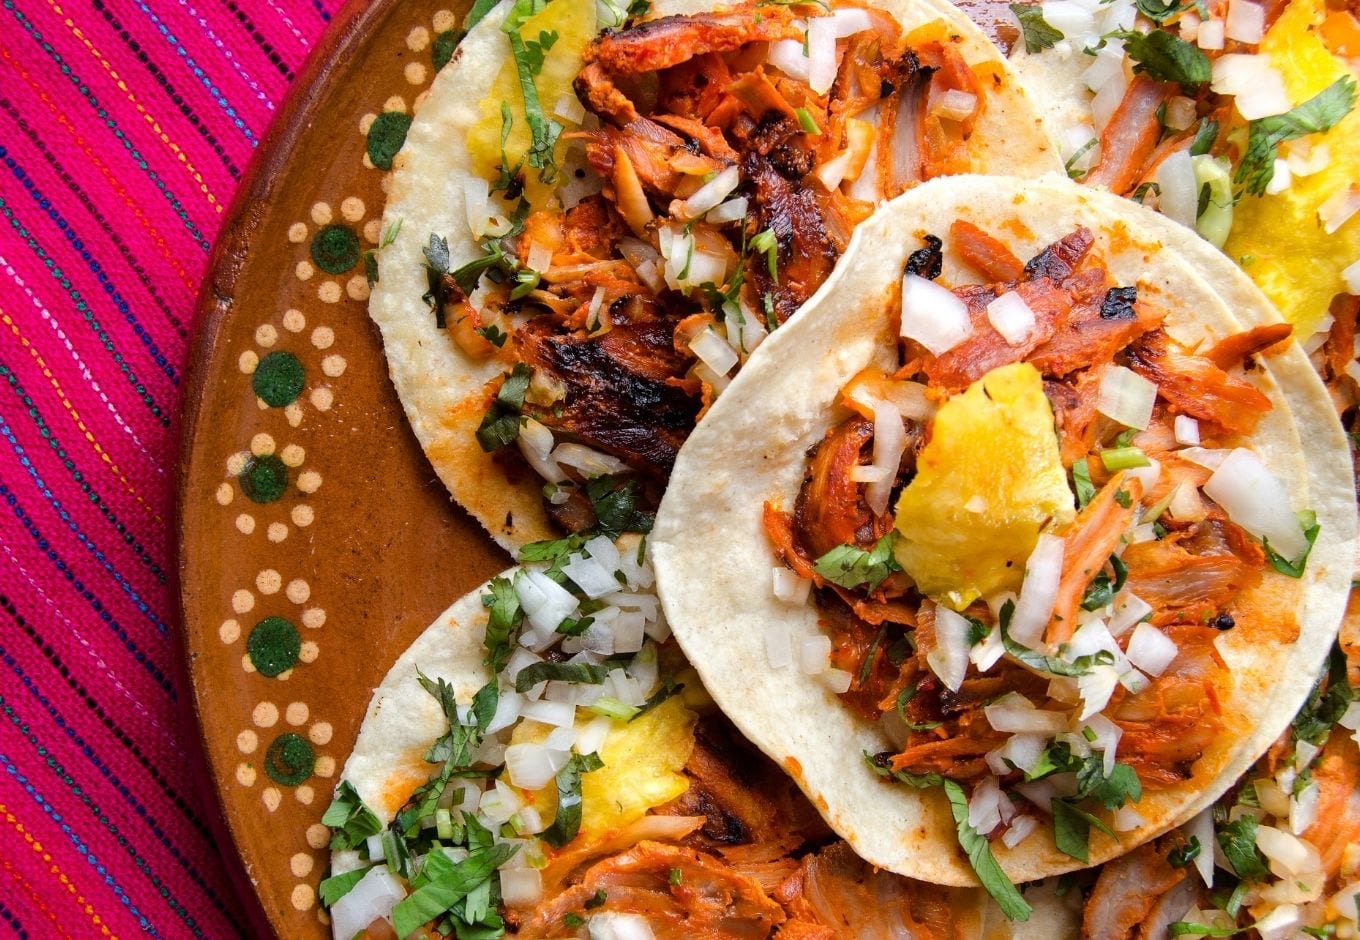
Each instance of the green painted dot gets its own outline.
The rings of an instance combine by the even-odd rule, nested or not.
[[[358,235],[345,225],[333,224],[324,227],[318,231],[311,243],[311,256],[316,265],[329,274],[340,275],[351,269],[358,262],[360,254],[360,243]]]
[[[463,37],[464,33],[456,29],[449,29],[438,34],[432,44],[432,63],[436,71],[441,70],[450,61],[457,46]]]
[[[303,366],[294,354],[276,350],[268,354],[260,361],[253,375],[252,384],[257,396],[273,407],[283,407],[295,401],[301,393],[305,378]]]
[[[371,125],[367,137],[367,150],[371,161],[375,167],[384,170],[391,169],[393,160],[403,144],[412,119],[405,113],[388,111],[378,116]]]
[[[289,732],[280,735],[270,744],[265,756],[265,769],[270,778],[281,785],[296,786],[302,783],[312,775],[316,759],[313,747],[304,737],[296,733]]]
[[[301,642],[297,628],[283,617],[271,616],[262,620],[252,629],[247,642],[247,651],[253,665],[264,676],[275,677],[295,665],[300,654]]]
[[[273,502],[281,498],[286,489],[288,481],[287,469],[280,458],[274,454],[249,458],[239,477],[241,487],[246,496],[253,501],[261,504]]]

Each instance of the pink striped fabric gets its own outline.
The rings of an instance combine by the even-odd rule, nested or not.
[[[215,831],[211,789],[191,755],[197,750],[188,689],[178,661],[170,526],[178,412],[196,292],[237,185],[296,71],[339,5],[333,0],[0,0],[0,442],[0,930],[21,937],[226,937],[243,933],[252,902],[235,887],[233,850]]]

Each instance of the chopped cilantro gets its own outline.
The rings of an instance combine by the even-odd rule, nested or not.
[[[1295,741],[1304,741],[1320,746],[1325,742],[1332,728],[1344,715],[1355,698],[1355,690],[1349,685],[1345,655],[1339,646],[1334,646],[1329,656],[1327,673],[1318,680],[1305,704],[1292,723],[1292,736]]]
[[[1170,851],[1167,857],[1168,863],[1174,868],[1183,868],[1190,864],[1201,855],[1203,848],[1197,836],[1191,836],[1188,842],[1178,845]]]
[[[1356,82],[1352,76],[1343,76],[1311,98],[1283,114],[1256,119],[1250,122],[1247,148],[1234,176],[1234,182],[1245,185],[1246,192],[1258,196],[1264,193],[1274,174],[1274,164],[1279,144],[1311,134],[1324,132],[1335,126],[1351,111],[1356,99]]]
[[[1098,573],[1088,586],[1081,602],[1082,610],[1095,611],[1109,604],[1124,586],[1128,571],[1127,567],[1118,556],[1110,555],[1109,564],[1113,573],[1113,578],[1102,571]]]
[[[340,874],[331,876],[321,881],[318,887],[318,893],[323,906],[329,908],[350,891],[364,877],[368,874],[369,868],[360,868]]]
[[[942,784],[955,822],[958,841],[968,858],[969,863],[985,889],[997,903],[1007,918],[1013,921],[1027,921],[1033,909],[1024,899],[997,862],[991,851],[988,839],[968,823],[968,800],[962,788],[956,781],[945,779]]]
[[[444,852],[430,852],[411,882],[412,893],[397,903],[392,910],[392,926],[399,938],[409,937],[430,921],[450,912],[467,923],[473,894],[484,884],[488,884],[496,869],[516,853],[518,846],[512,843],[501,843],[475,849],[463,861],[455,863]],[[492,916],[498,924],[500,918],[488,905],[480,904],[475,922],[491,928],[494,924],[485,922]]]
[[[1199,124],[1190,148],[1190,155],[1195,156],[1208,154],[1217,137],[1219,129],[1219,123],[1208,118],[1203,118]]]
[[[557,801],[557,812],[553,823],[540,836],[551,846],[559,848],[570,842],[579,832],[581,821],[581,776],[605,766],[597,754],[592,753],[587,755],[573,754],[569,761],[556,775]]]
[[[1211,61],[1198,47],[1162,29],[1154,29],[1145,33],[1135,30],[1119,29],[1104,37],[1123,39],[1126,54],[1135,62],[1134,72],[1146,74],[1153,79],[1190,85],[1209,83],[1212,77]]]
[[[1302,578],[1307,561],[1320,530],[1320,525],[1313,511],[1305,511],[1298,514],[1306,543],[1305,548],[1297,559],[1291,560],[1285,558],[1272,549],[1268,541],[1263,539],[1263,548],[1271,565],[1276,571],[1294,578]]]
[[[638,485],[636,480],[629,479],[625,480],[611,475],[604,475],[588,481],[586,488],[586,494],[592,505],[597,521],[596,530],[598,534],[615,535],[624,532],[637,532],[644,533],[650,531],[653,521],[651,514],[637,508],[638,498]]]
[[[1085,457],[1075,461],[1072,466],[1072,474],[1074,487],[1078,508],[1084,508],[1096,494],[1096,490],[1090,474],[1089,465]]]
[[[549,681],[559,681],[580,684],[602,684],[610,671],[607,666],[581,662],[576,663],[543,661],[532,663],[520,670],[515,679],[515,690],[520,693],[527,692],[540,682]]]
[[[1041,6],[1024,3],[1010,3],[1009,7],[1019,22],[1022,29],[1026,52],[1031,54],[1040,52],[1054,45],[1065,38],[1063,33],[1045,21]]]
[[[1086,674],[1096,665],[1111,665],[1116,661],[1114,656],[1109,650],[1100,650],[1092,654],[1080,656],[1070,662],[1063,659],[1042,654],[1013,640],[1007,631],[1014,612],[1014,602],[1008,600],[1000,609],[998,626],[1006,653],[1030,668],[1056,676],[1077,677]]]
[[[524,614],[512,581],[508,578],[500,576],[492,579],[488,586],[488,591],[482,597],[483,607],[489,610],[489,618],[483,642],[487,650],[486,664],[496,673],[502,671],[507,663],[518,636],[518,631],[524,620]]]
[[[506,374],[499,390],[476,432],[476,438],[484,451],[490,452],[514,442],[518,437],[520,413],[533,371],[525,362],[515,363],[511,372]]]
[[[371,836],[381,831],[383,825],[376,814],[365,805],[350,782],[342,780],[330,805],[321,819],[322,824],[334,830],[331,845],[332,850],[351,849],[363,843]]]
[[[1254,814],[1244,814],[1236,820],[1218,827],[1216,833],[1218,843],[1233,870],[1243,882],[1262,881],[1269,877],[1269,870],[1263,857],[1256,846],[1258,819]]]
[[[818,575],[831,582],[845,588],[854,588],[865,584],[869,591],[875,591],[891,573],[903,570],[892,554],[893,533],[889,532],[879,540],[869,552],[852,545],[843,545],[832,549],[816,560],[814,568]]]

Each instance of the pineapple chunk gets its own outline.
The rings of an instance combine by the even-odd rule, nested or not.
[[[929,441],[918,457],[916,478],[903,490],[896,507],[896,558],[922,592],[959,611],[978,598],[1020,588],[1025,563],[1042,530],[1063,525],[1074,517],[1074,502],[1060,458],[1052,408],[1044,394],[1041,375],[1026,362],[997,368],[939,407]]]
[[[582,777],[582,835],[589,839],[634,822],[651,809],[676,799],[688,789],[689,781],[681,772],[693,749],[695,717],[678,695],[669,699],[631,722],[615,724],[599,753],[605,766]]]

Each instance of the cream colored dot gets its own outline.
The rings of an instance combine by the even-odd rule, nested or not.
[[[432,18],[432,24],[436,32],[444,32],[454,28],[456,22],[454,14],[448,10],[440,10],[435,13]]]
[[[301,644],[299,654],[299,658],[303,663],[308,664],[315,662],[319,654],[319,647],[317,643],[313,641],[306,641]]]
[[[291,856],[289,862],[290,871],[298,878],[303,878],[310,874],[314,866],[314,859],[309,853],[303,852],[298,852]]]
[[[251,764],[244,762],[237,765],[235,777],[238,783],[245,787],[253,786],[256,779],[256,770]]]
[[[298,785],[294,791],[294,795],[297,800],[304,805],[310,805],[315,796],[314,788],[309,785]]]
[[[261,432],[253,436],[250,443],[250,451],[256,456],[266,456],[274,453],[276,445],[273,437],[267,433]]]
[[[430,39],[429,30],[422,26],[417,26],[410,31],[406,39],[406,43],[409,49],[416,52],[421,51],[427,47]]]
[[[287,681],[292,677],[294,670],[289,668],[275,677],[277,681]]]
[[[262,801],[267,810],[272,813],[277,810],[281,802],[281,793],[277,788],[269,787],[262,792]]]
[[[244,374],[253,374],[259,363],[259,357],[257,353],[252,350],[246,350],[239,355],[238,362],[238,368]]]
[[[363,233],[364,239],[373,244],[378,244],[381,238],[381,219],[372,219],[363,226]]]
[[[419,62],[409,62],[404,69],[404,75],[409,84],[416,85],[421,85],[426,81],[427,75],[427,71],[425,65]]]
[[[305,461],[305,449],[296,444],[288,444],[280,451],[280,457],[283,463],[290,467],[298,467]]]
[[[219,505],[226,506],[230,504],[234,498],[234,490],[230,483],[224,482],[217,487],[215,494],[215,498]]]
[[[262,594],[272,595],[278,592],[282,585],[282,578],[278,571],[273,569],[264,569],[257,574],[255,582],[257,588]]]
[[[304,415],[303,410],[298,402],[295,401],[286,406],[284,410],[285,417],[291,427],[295,428],[301,425]]]
[[[289,600],[296,604],[300,605],[306,603],[310,596],[310,587],[306,581],[300,578],[289,581],[285,593]]]
[[[328,377],[337,378],[343,375],[347,367],[347,363],[344,357],[338,354],[332,354],[323,358],[322,363],[322,370]]]
[[[413,111],[418,112],[424,104],[429,94],[428,89],[419,93],[413,101]]]
[[[256,523],[254,517],[246,512],[238,515],[235,521],[236,528],[244,535],[249,535],[253,533]]]
[[[304,504],[300,504],[292,508],[290,513],[290,517],[294,524],[300,528],[304,528],[312,524],[314,520],[314,511],[311,506]]]
[[[290,226],[287,236],[289,241],[293,243],[301,243],[307,238],[308,232],[308,228],[306,224],[302,222],[297,222]]]
[[[305,836],[308,845],[315,849],[320,849],[328,845],[331,835],[329,828],[320,823],[316,823],[309,826],[306,831]]]
[[[252,720],[255,725],[262,728],[269,728],[274,726],[279,718],[279,712],[277,706],[267,701],[262,701],[255,706],[252,712]]]
[[[259,742],[258,736],[254,730],[246,729],[240,732],[236,739],[237,748],[243,754],[248,755],[254,753],[258,746]]]
[[[267,531],[267,539],[273,543],[280,543],[286,540],[289,534],[289,527],[285,524],[276,522],[269,525]]]
[[[342,294],[342,290],[339,282],[329,281],[325,281],[318,286],[317,293],[317,297],[323,302],[332,304],[337,303],[341,300]]]
[[[329,348],[334,343],[335,337],[334,331],[330,327],[324,326],[319,326],[312,331],[311,338],[312,344],[318,349],[324,350]]]
[[[295,275],[299,280],[304,281],[310,280],[315,275],[315,267],[308,261],[304,260],[298,262],[295,268]]]
[[[323,626],[326,621],[326,614],[323,608],[309,608],[304,610],[301,616],[301,620],[304,626],[310,629],[318,629]]]
[[[322,721],[314,723],[309,730],[308,737],[315,744],[322,746],[326,745],[331,740],[333,733],[333,728],[330,723]]]
[[[297,486],[300,491],[307,494],[315,493],[320,487],[322,483],[322,477],[320,473],[314,470],[305,470],[298,475]]]
[[[310,714],[308,705],[303,702],[292,702],[285,708],[285,719],[290,725],[299,726],[306,722]]]
[[[394,95],[386,100],[384,104],[384,111],[389,111],[404,112],[406,109],[406,104],[403,98],[398,95]]]
[[[329,410],[333,404],[334,400],[334,393],[330,388],[322,387],[318,387],[311,392],[310,399],[314,407],[319,411],[325,412]]]
[[[375,166],[367,152],[364,152],[361,158],[361,162],[364,167],[368,169],[374,169]]]
[[[374,122],[376,121],[377,115],[371,112],[365,114],[360,118],[359,125],[359,129],[362,134],[366,135]]]
[[[318,225],[327,225],[332,221],[333,217],[332,209],[329,204],[323,201],[317,201],[311,208],[311,217],[314,223]]]
[[[341,204],[341,214],[347,221],[356,222],[363,218],[366,210],[365,204],[361,198],[351,196],[344,199]]]
[[[284,314],[282,320],[284,328],[291,332],[296,333],[305,328],[306,320],[302,312],[296,309],[288,309]]]
[[[241,655],[241,664],[243,671],[247,674],[254,674],[257,670],[249,653]]]
[[[254,596],[247,590],[243,589],[239,589],[233,593],[231,602],[233,611],[239,614],[244,614],[253,609],[255,602]]]
[[[226,463],[226,468],[229,475],[233,476],[237,476],[244,471],[249,455],[247,452],[239,451],[228,457]]]
[[[310,884],[296,884],[291,893],[290,899],[294,909],[300,912],[309,911],[315,904],[315,892]]]
[[[356,275],[348,280],[346,284],[346,292],[351,299],[361,301],[368,299],[370,291],[366,275]]]
[[[314,766],[314,771],[316,775],[324,779],[328,779],[332,777],[335,771],[335,759],[328,755],[323,755],[316,758]]]
[[[278,331],[276,327],[268,323],[259,325],[255,332],[255,339],[258,344],[265,347],[271,347],[278,341]]]
[[[324,908],[318,907],[315,911],[316,918],[321,925],[329,927],[331,923],[331,919],[327,912]]]
[[[264,399],[256,397],[256,402],[258,410],[263,411],[267,410],[270,406]]]
[[[228,619],[223,621],[219,629],[219,638],[225,644],[229,645],[236,642],[240,638],[241,632],[241,627],[239,622],[234,619]]]

